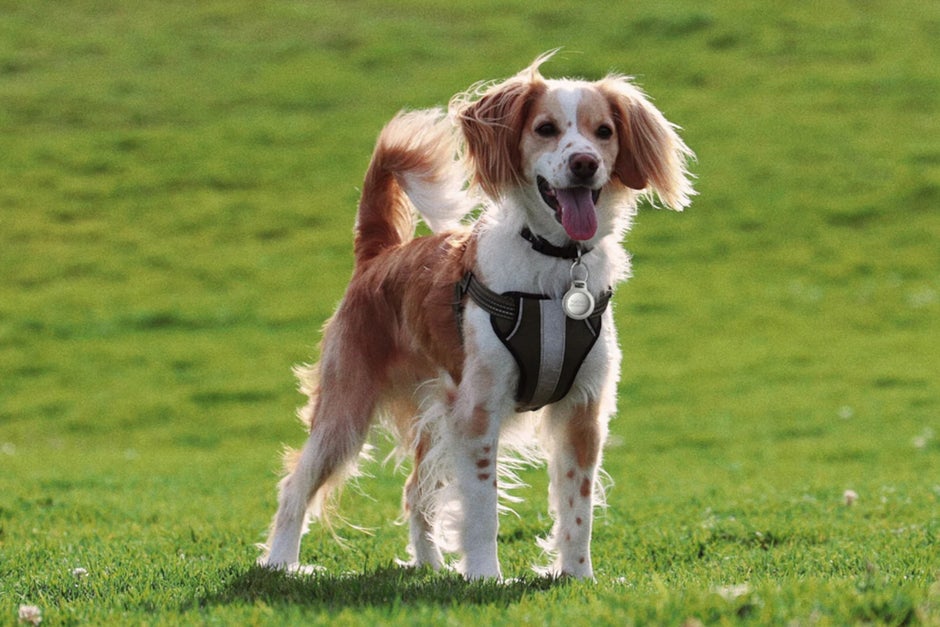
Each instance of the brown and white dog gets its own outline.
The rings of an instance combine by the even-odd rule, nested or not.
[[[572,287],[573,265],[579,265],[585,288],[595,299],[629,275],[629,259],[620,245],[642,195],[655,193],[667,207],[681,211],[694,193],[685,164],[693,156],[672,125],[627,78],[612,74],[596,82],[544,79],[538,70],[547,55],[506,81],[481,85],[453,98],[447,113],[438,109],[398,114],[381,133],[364,181],[355,232],[355,271],[341,304],[324,329],[320,364],[297,370],[309,402],[300,412],[310,431],[304,449],[288,456],[288,474],[279,484],[279,506],[261,564],[273,568],[298,569],[300,540],[309,519],[322,516],[325,498],[353,472],[373,421],[380,419],[397,435],[400,449],[413,457],[413,468],[404,490],[404,508],[410,524],[410,564],[443,567],[442,549],[460,552],[459,569],[467,578],[501,577],[497,548],[499,493],[506,485],[502,474],[507,433],[521,423],[537,425],[538,438],[522,442],[523,456],[533,457],[533,442],[548,463],[553,531],[541,544],[555,560],[544,570],[553,576],[593,577],[590,547],[593,509],[602,492],[598,486],[602,448],[615,407],[620,355],[610,308],[597,315],[600,335],[578,367],[566,395],[540,408],[519,405],[520,368],[496,333],[490,312],[455,288],[469,273],[493,294],[529,293],[556,304]],[[414,239],[415,209],[434,233]],[[467,218],[480,203],[484,209],[470,225]]]

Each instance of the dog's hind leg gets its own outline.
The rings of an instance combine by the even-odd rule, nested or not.
[[[430,444],[428,435],[421,435],[418,440],[414,454],[414,467],[406,483],[404,493],[404,508],[408,516],[410,531],[410,551],[413,557],[412,565],[420,567],[426,565],[436,570],[443,566],[443,559],[441,552],[433,537],[432,502],[433,492],[438,486],[429,485],[428,470],[424,462]]]
[[[303,411],[310,413],[310,434],[303,448],[297,456],[289,473],[279,484],[279,506],[270,532],[267,554],[261,558],[260,564],[272,568],[292,569],[298,566],[300,541],[305,528],[308,516],[317,517],[321,515],[324,501],[331,490],[342,483],[364,444],[375,405],[375,386],[355,385],[356,380],[366,381],[343,372],[342,381],[336,380],[337,369],[324,370],[324,378],[319,384],[320,391]]]

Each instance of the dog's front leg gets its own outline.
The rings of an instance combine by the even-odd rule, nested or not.
[[[460,499],[461,513],[459,528],[460,547],[463,554],[460,570],[467,579],[501,578],[497,551],[498,513],[497,451],[502,412],[495,411],[485,403],[471,403],[468,411],[457,411],[454,433],[454,478]]]
[[[579,578],[593,578],[590,548],[591,540],[595,482],[605,433],[596,402],[588,402],[568,409],[552,408],[546,414],[547,427],[551,441],[549,460],[550,486],[550,501],[556,520],[548,546],[557,556],[551,571],[552,576],[573,576]]]

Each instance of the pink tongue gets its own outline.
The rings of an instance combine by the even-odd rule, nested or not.
[[[589,240],[595,235],[597,228],[597,220],[592,190],[582,187],[564,189],[556,189],[556,198],[561,208],[561,221],[562,225],[571,239],[582,241]]]

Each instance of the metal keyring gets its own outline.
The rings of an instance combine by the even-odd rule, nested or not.
[[[579,258],[575,260],[571,267],[570,272],[570,277],[572,281],[582,281],[586,282],[588,278],[589,274],[587,267],[582,264],[579,254]],[[583,277],[576,276],[576,269],[581,268],[583,271]]]

